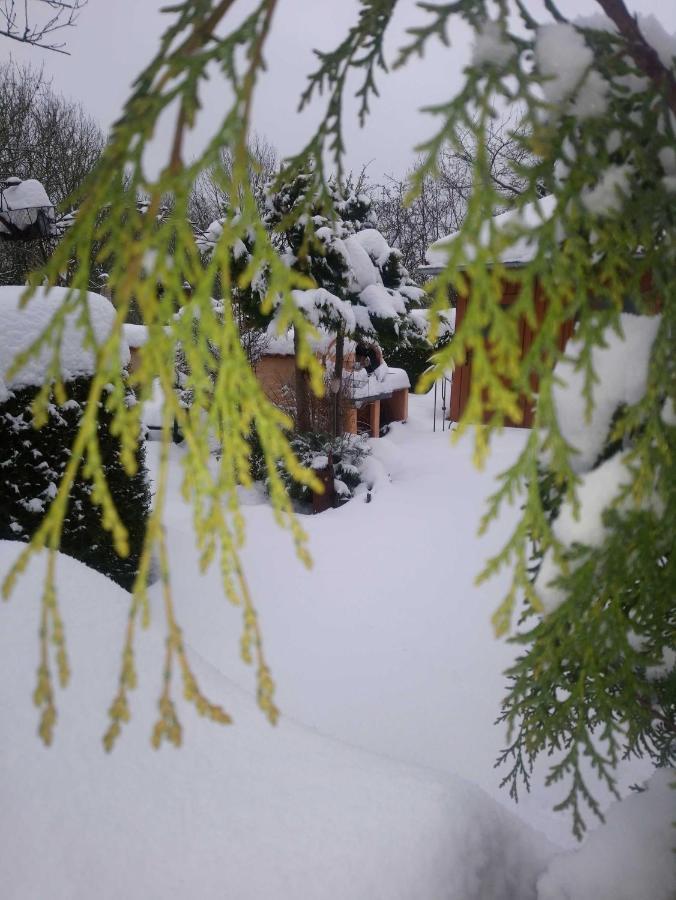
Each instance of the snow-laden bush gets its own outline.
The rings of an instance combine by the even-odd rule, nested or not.
[[[28,541],[35,532],[56,495],[58,485],[71,455],[71,447],[78,431],[90,388],[91,378],[83,377],[67,383],[68,399],[62,404],[51,403],[46,423],[40,429],[34,429],[31,405],[40,388],[28,387],[15,390],[0,406],[0,539]],[[145,533],[146,521],[150,505],[150,494],[146,475],[144,447],[140,444],[136,457],[138,468],[135,475],[128,476],[121,465],[119,442],[111,432],[112,414],[100,402],[97,429],[102,465],[116,507],[128,531],[129,555],[123,558],[116,554],[109,531],[104,527],[100,509],[92,500],[92,483],[86,478],[81,466],[72,487],[64,523],[61,546],[64,552],[111,578],[126,589],[131,589],[137,570]]]
[[[291,446],[299,462],[306,468],[316,472],[323,471],[332,465],[333,473],[334,506],[340,506],[353,497],[356,489],[362,481],[361,465],[370,452],[368,438],[362,435],[344,434],[334,437],[326,433],[312,432],[305,433],[297,432],[290,439]],[[304,506],[312,503],[313,493],[310,487],[298,483],[279,465],[279,472],[284,482],[289,495],[295,503]],[[252,443],[251,468],[253,478],[267,483],[266,469],[258,441],[254,439]]]
[[[553,397],[557,420],[571,446],[572,470],[577,481],[576,504],[570,498],[570,481],[555,478],[550,454],[542,451],[538,466],[537,493],[554,541],[547,547],[531,532],[531,575],[539,603],[525,614],[518,638],[525,650],[508,673],[512,682],[503,706],[503,716],[516,736],[501,760],[512,765],[505,780],[515,797],[519,780],[528,785],[531,765],[537,753],[565,748],[565,753],[551,765],[551,781],[573,773],[575,785],[561,805],[572,812],[574,832],[580,837],[584,829],[583,801],[600,817],[599,805],[586,785],[580,764],[587,756],[612,791],[616,792],[613,764],[621,756],[645,756],[660,768],[676,765],[676,747],[673,725],[676,715],[676,657],[674,653],[674,550],[668,509],[659,498],[660,481],[672,486],[667,491],[673,498],[674,466],[655,469],[638,496],[631,489],[635,442],[644,434],[648,420],[636,410],[646,391],[650,350],[660,325],[660,317],[621,314],[621,334],[606,329],[603,347],[595,349],[593,363],[598,376],[591,417],[587,414],[579,360],[582,342],[573,339],[567,347],[569,357],[556,365]],[[663,404],[665,433],[674,424]],[[579,653],[582,646],[593,647],[593,652]]]

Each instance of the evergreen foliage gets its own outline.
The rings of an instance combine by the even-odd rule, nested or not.
[[[70,455],[70,451],[78,431],[90,388],[91,378],[79,378],[68,383],[68,399],[62,403],[50,403],[46,421],[39,430],[34,428],[31,408],[39,389],[30,387],[16,389],[0,407],[0,467],[4,476],[0,485],[0,539],[26,541],[32,537],[55,496]],[[123,558],[116,553],[109,530],[104,527],[101,510],[92,499],[92,484],[81,465],[73,481],[63,522],[61,550],[109,577],[130,591],[135,581],[143,545],[150,501],[143,444],[136,451],[136,474],[128,476],[121,465],[119,443],[111,432],[112,416],[102,399],[98,411],[97,432],[101,454],[100,463],[112,496],[129,535],[129,552]]]
[[[362,481],[360,467],[370,451],[367,439],[363,435],[342,434],[338,436],[313,431],[308,433],[295,432],[291,440],[291,445],[296,456],[303,466],[312,470],[326,467],[330,459],[333,469],[335,495],[334,506],[342,505],[354,496],[355,490]],[[281,468],[280,475],[285,481],[289,496],[304,509],[312,503],[313,492],[306,486],[296,482]],[[260,449],[254,437],[252,444],[252,471],[265,481],[266,473]]]
[[[446,44],[456,22],[463,21],[475,35],[473,55],[458,93],[431,110],[439,127],[420,148],[424,158],[412,187],[414,195],[445,149],[469,138],[476,149],[473,187],[460,234],[448,247],[442,272],[431,286],[435,314],[447,308],[449,292],[472,296],[460,330],[437,355],[429,380],[472,354],[473,375],[465,422],[486,421],[474,431],[477,462],[484,460],[493,432],[521,415],[522,401],[537,402],[534,427],[517,462],[502,476],[483,523],[487,527],[505,505],[524,500],[514,532],[481,577],[509,566],[513,580],[494,620],[499,634],[508,633],[521,598],[536,617],[508,711],[522,707],[532,723],[516,752],[536,753],[563,747],[569,758],[551,776],[567,779],[578,832],[577,798],[591,794],[581,783],[579,756],[589,749],[593,724],[608,748],[600,773],[607,778],[616,758],[616,725],[626,731],[630,749],[643,753],[651,743],[658,758],[674,735],[673,722],[659,717],[669,685],[637,695],[634,673],[673,643],[673,566],[665,534],[674,513],[676,273],[674,243],[676,168],[676,81],[669,37],[656,26],[642,30],[619,0],[596,0],[609,18],[572,23],[548,0],[538,22],[526,1],[458,0],[452,3],[426,3],[394,65],[405,66],[436,38]],[[107,384],[114,385],[111,408],[126,468],[133,468],[139,429],[137,412],[125,406],[115,362],[121,327],[133,298],[151,334],[134,381],[143,400],[158,376],[166,395],[165,442],[175,417],[187,441],[184,493],[191,501],[204,566],[219,554],[225,591],[244,606],[244,658],[257,657],[260,704],[274,722],[276,713],[258,625],[237,555],[244,533],[235,487],[250,478],[248,434],[258,433],[277,515],[291,530],[302,558],[308,555],[277,467],[281,460],[293,476],[312,487],[313,474],[299,466],[284,433],[288,421],[268,403],[249,368],[229,303],[220,322],[210,304],[216,277],[226,298],[233,287],[232,252],[238,241],[252,239],[252,253],[238,287],[267,271],[261,314],[275,313],[280,329],[295,328],[298,361],[318,394],[324,389],[321,368],[310,346],[312,327],[293,293],[315,288],[314,275],[303,266],[287,265],[267,231],[248,183],[250,117],[277,0],[262,0],[228,31],[230,0],[177,3],[157,54],[140,76],[85,191],[76,221],[39,277],[55,282],[71,258],[79,260],[69,307],[83,311],[93,243],[106,241],[112,263],[108,273],[118,307],[118,326],[103,346],[75,450],[94,458],[95,412]],[[561,356],[559,336],[563,322],[576,319],[583,395],[591,412],[595,402],[594,352],[612,328],[619,332],[625,303],[643,314],[662,313],[651,348],[645,391],[618,416],[609,439],[627,445],[628,481],[605,497],[604,538],[596,548],[561,547],[537,485],[543,458],[563,502],[575,509],[580,480],[571,463],[572,450],[557,420],[552,367]],[[342,176],[344,93],[355,75],[362,124],[386,67],[384,44],[396,0],[361,0],[358,20],[334,50],[321,51],[300,105],[321,97],[325,109],[314,134],[280,174],[277,189],[304,174],[309,180],[284,212],[283,231],[305,233],[316,208],[331,208],[333,169]],[[238,198],[239,218],[228,220],[206,266],[202,265],[187,219],[191,187],[200,172],[215,165],[224,146],[233,153],[227,195]],[[503,201],[491,179],[486,138],[498,104],[523,111],[512,138],[524,147],[526,164],[515,164],[521,190],[510,225],[500,228],[491,217]],[[166,476],[166,449],[140,569],[146,571],[153,545],[159,547],[169,633],[167,671],[180,667],[185,694],[203,713],[224,722],[228,718],[201,695],[191,673],[173,610],[161,523]],[[203,80],[217,68],[228,82],[232,99],[204,151],[190,164],[183,158],[184,135],[194,125]],[[532,542],[561,562],[564,602],[547,616],[529,574]],[[147,604],[139,581],[107,746],[129,714],[128,691],[134,685],[133,625]],[[156,179],[148,180],[140,162],[162,112],[177,109],[168,162]],[[194,402],[186,411],[172,395],[175,343],[187,339],[196,319],[200,323],[190,365]],[[181,741],[169,676],[161,700],[155,740]],[[59,546],[63,503],[54,502],[31,550]],[[102,494],[103,512],[119,548],[127,538],[109,495]],[[529,249],[520,268],[506,268],[502,254],[518,240]],[[32,351],[56,348],[60,334],[58,317]],[[209,464],[209,433],[216,434],[224,452],[216,472]],[[174,217],[157,225],[156,215],[166,194],[174,197]],[[524,319],[538,334],[523,356],[519,328]],[[516,301],[507,307],[500,303],[505,279],[518,287]],[[627,636],[633,621],[648,643],[634,651]],[[537,282],[549,301],[538,319],[533,295]],[[533,218],[528,206],[545,193],[554,199]],[[213,384],[209,341],[219,349],[220,365]],[[149,197],[145,216],[130,202],[139,192]],[[554,690],[571,679],[564,672],[575,673],[568,698]],[[28,557],[24,556],[4,587],[7,591]],[[189,298],[182,289],[185,278],[194,288]],[[143,271],[149,250],[154,263]],[[567,660],[560,675],[555,660]]]

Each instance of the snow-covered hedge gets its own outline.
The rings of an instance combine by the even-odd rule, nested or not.
[[[39,429],[34,428],[32,405],[49,373],[50,353],[44,351],[10,377],[8,372],[15,356],[39,337],[57,308],[66,298],[65,288],[40,292],[24,309],[20,305],[21,287],[2,287],[0,291],[0,498],[0,539],[29,541],[57,493],[59,483],[67,465],[87,400],[95,364],[95,350],[85,346],[83,323],[73,315],[66,317],[60,349],[60,369],[68,397],[65,403],[59,404],[52,397],[46,423]],[[61,549],[111,578],[124,587],[130,588],[136,575],[150,502],[143,447],[137,451],[137,473],[129,478],[121,465],[119,442],[111,433],[112,415],[101,402],[97,427],[102,467],[116,507],[129,532],[130,553],[124,560],[117,556],[109,533],[102,524],[100,510],[91,501],[92,483],[85,478],[81,468],[72,487],[63,528]],[[99,342],[108,335],[115,313],[109,301],[97,294],[88,294],[89,319],[94,337]],[[120,363],[127,363],[129,348],[123,343]]]

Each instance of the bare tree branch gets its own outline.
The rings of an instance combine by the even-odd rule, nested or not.
[[[12,0],[0,0],[0,36],[48,50],[68,54],[64,43],[54,42],[52,35],[57,31],[74,26],[80,12],[89,0],[26,0],[22,3]]]

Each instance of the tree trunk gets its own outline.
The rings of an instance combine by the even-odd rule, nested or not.
[[[341,417],[342,409],[342,381],[344,362],[344,334],[342,326],[339,326],[335,341],[335,363],[334,372],[331,384],[332,397],[331,402],[331,409],[332,413],[331,420],[332,431],[335,438],[343,432]]]
[[[296,397],[296,431],[301,432],[310,432],[312,428],[310,387],[306,371],[300,368],[298,363],[299,347],[299,339],[296,331],[294,330],[295,391]]]

